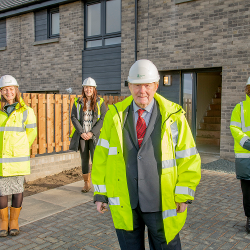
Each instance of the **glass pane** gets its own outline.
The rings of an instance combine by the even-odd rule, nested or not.
[[[52,25],[51,24],[52,30],[52,35],[59,34],[60,32],[60,18],[59,13],[52,13],[51,17]]]
[[[101,46],[102,46],[102,40],[97,40],[93,41],[88,41],[86,44],[86,48],[94,47]]]
[[[106,33],[117,32],[121,31],[121,0],[110,0],[106,2]]]
[[[120,44],[121,42],[121,37],[117,37],[113,38],[105,39],[105,45]]]
[[[100,35],[101,33],[101,3],[96,3],[98,4],[95,4],[87,6],[87,36]]]
[[[190,127],[192,127],[192,101],[193,81],[193,74],[191,73],[186,73],[188,74],[184,74],[183,83],[183,108],[186,112],[186,117]]]

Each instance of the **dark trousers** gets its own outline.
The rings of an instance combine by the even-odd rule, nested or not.
[[[82,173],[85,174],[89,173],[89,153],[91,156],[92,163],[93,162],[93,158],[94,150],[95,149],[94,144],[92,139],[88,140],[86,140],[80,139],[80,151],[82,167]]]
[[[168,244],[166,242],[163,225],[162,212],[155,212],[147,213],[141,212],[139,206],[135,209],[133,209],[133,217],[134,229],[133,231],[129,231],[118,229],[116,231],[121,250],[145,250],[145,224],[148,229],[148,235],[150,250],[181,250],[181,244],[179,234]]]
[[[243,205],[246,217],[250,217],[250,180],[245,180],[241,179],[241,186],[243,197]]]

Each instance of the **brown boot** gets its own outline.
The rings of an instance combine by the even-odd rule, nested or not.
[[[0,237],[6,237],[8,234],[8,207],[7,207],[3,209],[0,209]]]
[[[86,193],[87,192],[91,189],[91,177],[90,179],[91,175],[90,173],[87,174],[83,174],[83,177],[85,184],[84,188],[83,186],[82,192]]]
[[[19,229],[18,220],[20,212],[20,211],[22,208],[23,207],[18,208],[12,207],[10,207],[10,212],[9,229],[9,235],[14,236],[18,235],[19,233]]]

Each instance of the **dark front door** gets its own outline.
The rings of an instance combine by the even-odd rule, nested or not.
[[[196,85],[197,87],[196,80],[196,73],[194,72],[190,72],[186,73],[182,73],[182,75],[181,80],[182,78],[181,104],[186,113],[186,117],[195,140],[196,138]]]

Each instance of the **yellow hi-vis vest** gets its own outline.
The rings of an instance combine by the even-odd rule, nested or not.
[[[250,158],[250,152],[247,150],[243,148],[243,146],[246,141],[246,140],[250,139],[250,98],[247,94],[246,97],[246,101],[241,102],[236,105],[233,111],[231,116],[230,127],[231,132],[234,139],[234,144],[235,158]]]
[[[78,101],[78,100],[77,96],[75,99],[74,97],[74,103],[77,109],[77,119],[80,123],[80,112],[81,106]],[[98,116],[97,121],[100,119],[101,113],[100,108],[102,104],[104,101],[103,97],[102,99],[101,97],[100,99],[97,103],[98,112]],[[72,138],[74,134],[76,129],[75,128],[74,126],[70,135],[70,138]]]
[[[21,98],[21,104],[24,105],[20,108],[19,104],[16,105],[15,110],[11,113],[9,117],[4,111],[0,111],[0,176],[10,176],[25,175],[30,174],[30,148],[37,135],[36,118],[33,109],[25,105]]]
[[[180,213],[176,213],[176,202],[185,202],[188,200],[193,200],[196,188],[200,180],[201,174],[200,167],[201,161],[199,155],[183,110],[179,105],[169,101],[156,93],[154,97],[158,103],[162,117],[161,145],[162,149],[162,163],[161,186],[162,212],[165,235],[168,243],[179,233],[185,222],[187,211]],[[122,132],[123,120],[123,112],[129,106],[133,100],[132,95],[119,103],[115,104],[116,108],[110,105],[105,117],[101,133],[94,154],[92,173],[92,180],[94,187],[94,195],[104,195],[108,197],[109,203],[115,229],[133,230],[133,218],[128,189],[126,175],[126,168],[123,153],[123,136]]]

